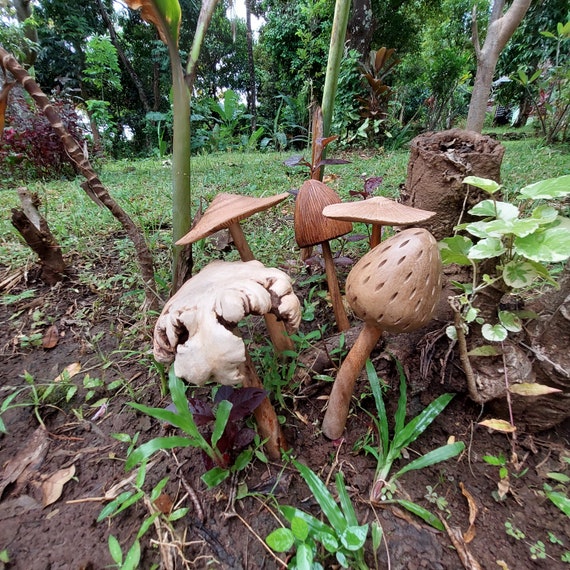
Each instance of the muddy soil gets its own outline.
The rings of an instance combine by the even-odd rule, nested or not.
[[[253,460],[243,471],[209,491],[199,477],[206,471],[200,451],[189,448],[156,454],[147,468],[143,498],[115,516],[96,522],[103,508],[120,492],[132,490],[133,476],[123,466],[131,438],[138,437],[137,445],[166,432],[169,428],[128,406],[131,401],[162,408],[171,402],[161,394],[159,377],[151,358],[152,315],[146,323],[123,291],[85,286],[74,275],[52,289],[35,280],[32,272],[18,281],[0,306],[2,369],[0,376],[0,406],[17,387],[29,386],[12,403],[25,404],[2,412],[8,434],[0,435],[0,548],[9,558],[6,568],[24,570],[103,569],[114,566],[109,549],[109,535],[115,536],[126,554],[150,512],[162,512],[141,538],[141,568],[182,568],[265,569],[283,568],[291,554],[273,554],[262,540],[281,523],[275,504],[293,505],[320,518],[320,508],[291,462]],[[294,456],[318,473],[334,494],[335,472],[342,470],[360,523],[378,521],[384,532],[384,540],[375,554],[368,539],[365,559],[369,568],[422,569],[500,568],[514,570],[567,568],[570,548],[569,520],[543,493],[545,483],[565,494],[566,489],[548,475],[553,472],[570,474],[570,421],[542,433],[518,433],[516,440],[478,425],[492,413],[470,401],[462,388],[464,379],[458,368],[445,380],[409,387],[408,420],[442,393],[457,392],[452,402],[397,463],[394,468],[453,439],[465,442],[465,451],[457,458],[401,476],[395,497],[412,499],[445,521],[448,531],[437,531],[413,515],[390,504],[372,505],[368,500],[376,464],[361,448],[374,432],[367,412],[374,412],[374,403],[364,375],[358,382],[344,439],[331,443],[319,431],[331,383],[317,378],[304,379],[283,388],[283,405],[275,403]],[[398,396],[398,375],[388,352],[398,352],[397,337],[384,339],[372,356],[379,375],[388,384],[387,411],[391,427]],[[323,297],[314,321],[302,323],[306,333],[328,323],[331,311]],[[504,457],[509,476],[500,481],[499,468],[484,461],[484,456]],[[184,507],[189,511],[168,526],[163,520],[169,512]],[[156,502],[149,501],[153,487],[164,478],[169,479]],[[68,378],[63,378],[46,398],[44,390],[68,366]],[[34,407],[30,377],[44,403]],[[193,395],[210,398],[210,388],[192,389]],[[339,567],[331,557],[322,559],[324,568]],[[13,297],[32,288],[36,291],[30,299]],[[99,268],[103,277],[116,271],[111,265]],[[418,360],[404,362],[408,370],[419,366]],[[246,332],[254,332],[261,324],[253,321]],[[79,387],[66,401],[71,384]]]

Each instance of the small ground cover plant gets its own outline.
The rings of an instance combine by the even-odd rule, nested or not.
[[[455,457],[466,448],[463,442],[448,443],[408,463],[396,472],[392,473],[393,463],[400,458],[404,449],[416,440],[445,408],[453,398],[454,394],[443,394],[426,407],[420,414],[406,423],[407,391],[405,374],[400,363],[396,361],[400,382],[400,394],[395,415],[394,435],[391,439],[388,421],[379,379],[372,363],[369,359],[366,364],[366,369],[376,406],[377,414],[368,413],[377,431],[377,444],[366,443],[362,449],[373,456],[377,463],[376,472],[370,495],[371,502],[394,502],[412,512],[436,528],[443,530],[443,526],[438,518],[426,509],[408,500],[393,498],[396,492],[396,480],[406,472],[422,469]]]
[[[241,426],[240,422],[254,411],[266,396],[265,390],[250,388],[234,389],[228,386],[221,386],[216,394],[213,405],[195,398],[187,398],[186,393],[186,385],[171,369],[169,375],[169,390],[174,404],[166,408],[153,408],[135,403],[130,404],[133,408],[182,430],[184,436],[173,435],[155,438],[139,447],[128,456],[125,469],[130,469],[147,460],[157,451],[188,447],[195,447],[202,450],[207,472],[202,475],[202,479],[209,488],[219,484],[233,472],[240,471],[248,465],[254,453],[248,446],[254,441],[255,431]],[[198,427],[211,424],[212,428],[203,435]]]
[[[490,198],[482,201],[467,212],[482,219],[478,221],[458,225],[455,230],[467,232],[471,236],[457,235],[444,239],[439,243],[443,264],[454,264],[472,267],[472,280],[466,283],[453,282],[459,293],[449,301],[456,315],[455,323],[447,329],[448,337],[458,340],[463,362],[465,366],[471,398],[478,402],[477,390],[474,380],[469,373],[468,357],[465,340],[471,326],[478,324],[485,339],[492,342],[503,342],[510,333],[516,333],[522,331],[522,318],[529,314],[499,309],[498,300],[495,309],[498,322],[485,322],[475,301],[483,289],[493,287],[502,293],[527,294],[544,283],[557,286],[555,274],[557,265],[570,258],[570,219],[563,214],[562,200],[570,194],[570,174],[540,181],[524,187],[508,201],[496,199],[494,195],[502,186],[492,180],[471,176],[464,179],[464,183],[480,188],[489,194]],[[499,354],[491,344],[477,349],[476,355],[481,356]],[[493,270],[488,272],[488,263],[491,259]]]
[[[338,498],[338,503],[322,480],[307,466],[297,461],[292,460],[326,517],[328,524],[306,512],[291,506],[279,505],[279,511],[290,524],[290,528],[284,527],[275,530],[266,537],[267,544],[277,552],[287,552],[293,549],[295,553],[289,562],[287,568],[292,569],[307,569],[318,570],[324,568],[320,561],[326,562],[333,554],[340,567],[364,570],[368,568],[364,560],[364,547],[369,531],[369,524],[360,525],[350,498],[347,491],[342,472],[337,472],[335,482]],[[373,525],[376,549],[380,542],[378,538],[379,529],[378,525]],[[325,552],[319,552],[319,545],[323,548]]]

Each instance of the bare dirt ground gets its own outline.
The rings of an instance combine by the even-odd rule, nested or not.
[[[148,468],[144,489],[148,494],[160,479],[169,477],[160,500],[152,505],[142,499],[113,518],[96,522],[108,498],[133,484],[123,466],[129,444],[116,440],[111,434],[139,434],[139,444],[163,433],[166,427],[126,405],[133,401],[159,408],[170,403],[161,395],[158,377],[150,359],[152,316],[144,328],[138,313],[123,303],[122,291],[89,287],[72,276],[53,289],[45,286],[30,273],[26,284],[23,279],[10,292],[11,296],[35,288],[34,297],[0,305],[2,368],[0,376],[0,406],[16,386],[24,386],[27,371],[37,385],[52,381],[70,364],[82,369],[68,381],[80,387],[69,401],[55,393],[37,411],[46,428],[40,426],[32,404],[8,410],[2,414],[8,433],[0,436],[0,552],[6,550],[10,561],[5,568],[25,570],[101,569],[113,566],[107,538],[114,534],[126,553],[150,510],[189,507],[187,515],[172,524],[173,534],[163,525],[152,526],[141,540],[142,558],[139,568],[176,568],[271,569],[284,567],[261,541],[279,525],[269,490],[280,504],[291,504],[320,517],[319,507],[292,464],[254,460],[242,473],[209,491],[199,478],[205,470],[199,450],[191,449],[159,454]],[[570,425],[568,421],[544,433],[518,433],[515,444],[504,435],[483,428],[476,423],[490,414],[471,402],[462,390],[463,374],[455,369],[447,381],[409,387],[408,418],[416,415],[442,392],[458,392],[448,407],[407,451],[410,459],[436,448],[452,437],[465,443],[465,452],[456,458],[420,471],[407,472],[400,480],[400,494],[429,509],[447,523],[448,532],[436,531],[412,515],[390,505],[370,505],[368,498],[375,471],[375,459],[358,451],[359,443],[373,429],[365,410],[375,410],[365,376],[359,379],[344,440],[331,443],[319,432],[330,383],[313,379],[285,391],[284,430],[296,457],[333,485],[335,472],[342,469],[360,523],[379,521],[386,536],[376,555],[378,569],[425,569],[497,568],[515,570],[568,568],[561,557],[570,550],[569,519],[543,494],[543,484],[557,485],[547,473],[569,471]],[[390,426],[397,399],[398,377],[387,352],[397,340],[386,339],[372,356],[379,375],[392,387],[387,404]],[[505,456],[510,477],[503,484],[504,499],[498,500],[499,467],[484,462],[485,455]],[[58,328],[51,347],[33,346],[33,333],[42,332],[44,339],[51,324]],[[324,299],[315,321],[303,325],[314,330],[331,316]],[[87,402],[88,376],[101,381]],[[376,564],[369,540],[365,559],[371,569]],[[96,270],[112,276],[117,268],[110,262]],[[31,402],[28,389],[14,402]],[[102,398],[108,398],[108,407],[90,406]],[[336,568],[334,560],[326,559],[324,568]],[[410,360],[404,365],[411,370],[419,364]],[[197,391],[208,396],[209,388]]]

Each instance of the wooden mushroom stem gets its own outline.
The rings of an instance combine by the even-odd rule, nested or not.
[[[329,241],[325,241],[321,243],[328,287],[332,305],[338,330],[341,332],[349,329],[350,325],[344,306],[341,295],[337,276],[331,251]]]
[[[270,313],[264,315],[265,322],[273,345],[277,353],[281,354],[285,351],[294,351],[295,347],[293,341],[288,335],[283,322],[277,320],[276,316]],[[255,260],[254,255],[246,239],[242,228],[239,222],[235,222],[229,226],[229,232],[240,255],[241,260],[245,262]]]
[[[350,403],[356,381],[368,358],[381,336],[382,332],[380,328],[366,322],[355,343],[343,362],[340,368],[332,388],[322,426],[323,434],[331,440],[338,439],[342,434],[347,420]]]
[[[370,247],[371,249],[377,246],[381,241],[381,234],[382,226],[379,224],[372,224],[371,234],[370,239]]]
[[[281,458],[281,450],[287,451],[289,447],[278,420],[277,415],[268,397],[266,397],[258,407],[254,410],[254,416],[259,430],[259,434],[262,440],[266,440],[265,447],[269,457],[273,460],[277,460]],[[245,371],[244,387],[251,387],[264,389],[263,385],[256,371],[248,351],[246,349],[246,361],[244,365]]]

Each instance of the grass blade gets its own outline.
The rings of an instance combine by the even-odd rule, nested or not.
[[[399,434],[404,430],[407,407],[407,384],[405,374],[401,364],[396,358],[395,360],[397,370],[399,375],[400,385],[400,391],[397,408],[395,415],[395,424],[394,433]]]
[[[321,507],[322,510],[335,530],[339,533],[343,532],[347,526],[347,522],[331,494],[324,483],[320,479],[310,468],[294,460],[293,459],[294,466],[298,469],[306,483]]]
[[[336,477],[336,487],[338,492],[339,500],[345,518],[349,526],[359,526],[352,502],[348,494],[342,472],[338,471]]]
[[[368,359],[366,363],[366,370],[368,378],[373,394],[378,415],[376,422],[379,430],[380,444],[379,457],[376,458],[379,463],[387,454],[389,447],[389,429],[386,411],[378,376],[371,361]]]
[[[407,446],[418,438],[444,409],[455,395],[447,393],[440,396],[435,400],[418,415],[411,420],[401,431],[396,431],[391,450],[398,456],[401,449]]]
[[[160,450],[172,449],[178,447],[201,447],[195,439],[176,436],[170,436],[168,437],[161,437],[153,439],[139,447],[130,454],[125,464],[125,470],[130,470],[136,465],[148,459],[156,452]]]
[[[443,532],[446,530],[440,519],[435,515],[423,507],[413,502],[401,499],[390,501],[386,501],[397,504],[419,517],[431,526]]]
[[[233,405],[229,400],[223,400],[218,403],[215,415],[215,421],[211,441],[211,445],[215,448],[218,442],[224,433]]]
[[[411,470],[418,470],[445,461],[458,455],[464,450],[465,446],[464,442],[455,442],[455,443],[442,446],[412,461],[405,466],[394,475],[394,479]]]

